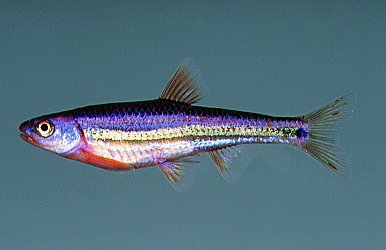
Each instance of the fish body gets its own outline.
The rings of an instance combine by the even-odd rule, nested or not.
[[[184,173],[187,163],[192,162],[187,158],[203,153],[208,153],[226,180],[233,170],[232,159],[239,156],[233,149],[245,144],[286,144],[300,148],[309,153],[334,172],[345,174],[347,166],[347,158],[336,140],[336,132],[352,112],[355,95],[351,94],[343,97],[309,114],[292,117],[277,117],[248,112],[198,106],[194,104],[202,99],[198,81],[200,73],[190,60],[186,60],[178,68],[159,98],[147,101],[94,105],[38,117],[20,124],[21,137],[27,142],[65,157],[87,163],[104,169],[122,171],[154,166],[158,166],[176,189],[185,181]]]
[[[157,99],[149,101],[91,106],[67,112],[79,125],[83,142],[79,147],[87,147],[87,151],[97,156],[123,163],[133,168],[138,168],[156,165],[161,162],[211,151],[249,143],[275,143],[301,145],[307,141],[307,134],[299,135],[299,130],[304,130],[308,127],[301,120],[293,118],[283,118],[268,116],[252,113],[213,108],[209,108],[189,105],[184,103],[170,100]],[[105,168],[114,169],[115,166],[101,165]]]

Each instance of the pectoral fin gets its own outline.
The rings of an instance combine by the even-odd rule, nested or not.
[[[66,155],[64,155],[64,157],[83,162],[94,166],[100,168],[113,171],[125,171],[132,170],[135,168],[134,167],[126,163],[125,163],[111,159],[106,158],[93,154],[93,152],[83,149],[81,149],[73,153]]]

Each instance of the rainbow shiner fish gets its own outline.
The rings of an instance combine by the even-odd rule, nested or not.
[[[191,59],[185,59],[178,68],[159,97],[155,100],[121,103],[94,105],[42,116],[24,122],[19,127],[21,138],[30,144],[68,158],[109,170],[124,171],[153,166],[157,166],[176,190],[183,190],[190,186],[193,176],[189,170],[193,167],[188,164],[194,162],[191,157],[206,152],[214,162],[224,178],[230,182],[234,182],[242,168],[239,164],[234,164],[244,144],[287,144],[307,152],[329,169],[343,177],[347,176],[348,158],[337,140],[337,133],[352,114],[355,101],[355,94],[348,94],[310,113],[293,117],[276,117],[254,113],[198,106],[194,105],[202,99],[200,88],[201,73]]]

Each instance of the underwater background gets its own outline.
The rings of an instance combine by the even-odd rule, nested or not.
[[[381,1],[287,1],[282,3],[266,1],[20,1],[1,0],[0,5],[0,160],[0,249],[272,249],[386,249],[386,179],[385,156],[386,88],[386,3]],[[157,97],[178,65],[186,57],[193,57],[203,74],[210,93],[200,105],[287,116],[309,112],[349,92],[357,92],[357,105],[352,118],[340,134],[340,140],[352,160],[350,181],[342,181],[309,156],[292,148],[274,145],[256,145],[255,155],[250,155],[252,161],[238,185],[227,185],[207,156],[202,156],[196,183],[190,191],[182,194],[175,191],[156,167],[123,173],[109,172],[60,157],[27,144],[19,138],[18,125],[23,121],[36,116],[92,104],[150,99]]]

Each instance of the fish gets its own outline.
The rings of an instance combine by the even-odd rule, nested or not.
[[[306,152],[335,174],[344,178],[349,176],[349,158],[338,140],[338,133],[352,115],[356,100],[356,93],[349,93],[309,113],[295,116],[272,116],[257,113],[201,106],[196,104],[204,98],[202,74],[192,59],[187,57],[177,68],[158,98],[150,100],[92,105],[41,116],[25,121],[19,126],[20,136],[25,142],[54,153],[60,156],[92,165],[99,168],[114,171],[126,171],[150,167],[158,167],[172,186],[178,191],[186,191],[194,182],[194,163],[198,163],[197,156],[205,153],[211,158],[224,179],[230,183],[238,181],[242,168],[240,162],[248,161],[248,155],[243,159],[242,152],[247,145],[260,144],[284,144]]]

